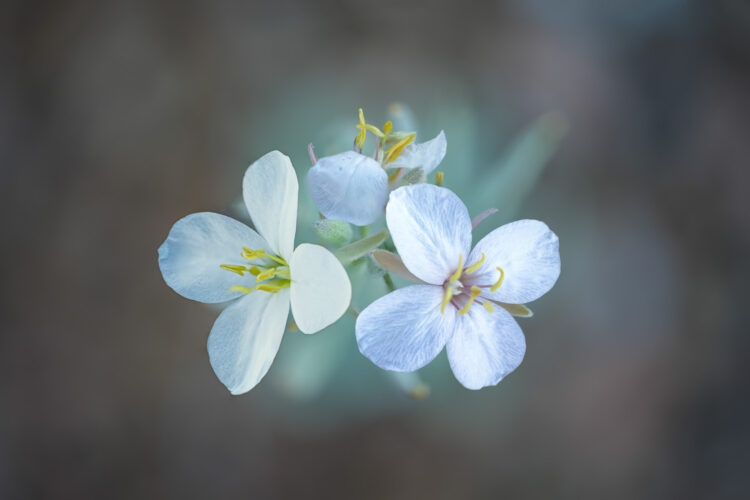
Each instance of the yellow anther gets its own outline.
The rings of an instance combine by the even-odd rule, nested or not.
[[[477,262],[469,267],[465,269],[465,274],[470,274],[474,272],[480,268],[483,263],[485,259],[485,255],[483,252],[481,255],[481,259]]]
[[[497,290],[501,285],[504,279],[504,271],[499,267],[495,268],[500,272],[500,276],[496,283],[491,286],[490,291],[491,292],[493,292]]]
[[[256,281],[264,281],[273,278],[276,274],[276,268],[269,268],[259,273],[256,278]]]
[[[383,131],[386,135],[391,133],[393,129],[393,125],[391,121],[387,121],[384,125],[383,127]]]
[[[388,182],[391,183],[395,181],[403,170],[403,168],[396,168],[398,169],[394,169],[392,173],[388,176]]]
[[[448,286],[445,291],[441,305],[441,314],[443,314],[446,306],[453,296],[453,292],[454,288],[450,286]]]
[[[461,253],[459,256],[459,263],[457,268],[455,272],[449,277],[448,282],[449,283],[451,283],[459,279],[462,273],[463,269],[463,257]]]
[[[248,269],[248,271],[251,275],[256,276],[260,274],[261,272],[261,270],[256,266],[252,266],[252,267]]]
[[[278,263],[283,266],[287,266],[288,264],[284,259],[268,253],[263,250],[253,250],[243,246],[243,253],[240,255],[244,258],[249,260],[253,260],[261,258],[267,258],[272,260]]]
[[[219,266],[221,267],[221,268],[240,275],[240,276],[244,276],[243,272],[248,271],[249,273],[249,271],[246,267],[239,265],[227,265],[223,264]]]
[[[240,292],[248,294],[251,293],[252,289],[238,285],[236,285],[229,288],[230,293],[231,292]]]
[[[435,182],[437,186],[442,186],[444,179],[444,172],[440,171],[437,171],[435,177]]]
[[[466,304],[462,309],[457,312],[460,315],[466,314],[468,312],[471,305],[477,297],[481,294],[481,290],[478,286],[474,285],[471,289],[471,293],[469,298]]]
[[[255,286],[255,290],[263,291],[271,293],[277,293],[279,290],[290,287],[290,281],[286,281],[278,280],[278,281],[267,283],[263,283]]]
[[[491,304],[487,301],[486,301],[482,303],[483,307],[490,313],[494,313],[494,309]]]
[[[358,112],[359,116],[359,124],[355,127],[360,130],[356,138],[356,143],[358,148],[363,148],[365,143],[366,138],[366,134],[368,130],[373,133],[377,136],[382,138],[386,135],[376,127],[372,125],[366,123],[363,111],[360,107]]]
[[[414,140],[416,134],[412,133],[400,140],[388,149],[384,158],[384,163],[391,162],[398,158],[398,157],[405,147]]]

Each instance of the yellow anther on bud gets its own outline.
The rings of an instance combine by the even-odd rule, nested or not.
[[[384,159],[384,163],[391,162],[398,158],[403,149],[415,139],[416,134],[412,133],[397,142],[387,150]]]
[[[231,292],[240,292],[248,294],[251,293],[252,289],[238,285],[236,285],[229,288],[230,293]]]
[[[455,272],[449,277],[448,282],[451,283],[459,279],[462,273],[463,269],[463,257],[461,253],[459,256],[459,263],[457,268]]]
[[[445,307],[449,301],[450,301],[453,296],[453,292],[454,288],[450,286],[448,286],[445,291],[441,305],[441,309],[440,310],[442,315],[444,313]]]
[[[479,261],[467,268],[466,268],[465,272],[466,274],[470,274],[474,272],[480,268],[483,263],[485,259],[485,254],[483,253],[481,254],[481,258]]]
[[[495,268],[500,272],[500,276],[496,283],[491,286],[490,291],[491,292],[495,292],[501,285],[504,279],[504,271],[499,267]]]
[[[474,285],[471,289],[471,293],[469,298],[467,302],[464,307],[460,310],[458,312],[459,315],[467,314],[471,305],[477,297],[481,294],[481,290],[478,286]]]
[[[219,266],[221,267],[221,268],[240,275],[240,276],[244,276],[243,272],[248,271],[246,272],[250,272],[251,271],[244,266],[238,265],[227,265],[223,264]]]
[[[486,301],[482,303],[483,307],[490,313],[494,313],[494,309],[491,304],[487,301]]]
[[[444,179],[444,172],[440,171],[437,171],[435,177],[435,182],[437,186],[442,186]]]
[[[363,148],[365,143],[366,138],[366,134],[368,130],[377,136],[381,138],[385,137],[388,132],[385,134],[376,127],[370,124],[366,123],[363,112],[362,108],[359,108],[359,124],[356,125],[356,128],[360,130],[355,140],[358,148]],[[392,130],[392,123],[391,128]]]

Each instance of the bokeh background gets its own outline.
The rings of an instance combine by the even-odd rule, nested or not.
[[[3,220],[0,247],[0,498],[748,498],[750,458],[747,283],[750,276],[750,6],[742,0],[563,0],[520,0],[504,2],[314,2],[4,2],[0,25],[0,206]],[[482,225],[485,232],[514,217],[545,220],[561,237],[562,275],[553,291],[532,305],[536,317],[521,321],[528,343],[525,362],[498,386],[477,392],[462,389],[452,377],[443,356],[414,378],[396,378],[370,365],[357,351],[351,318],[313,337],[287,332],[277,361],[259,387],[242,397],[231,397],[211,371],[204,343],[217,311],[181,298],[162,282],[155,253],[175,220],[196,211],[235,212],[245,167],[272,148],[290,154],[301,178],[307,170],[306,144],[314,140],[319,151],[353,140],[356,109],[363,105],[374,123],[381,123],[391,102],[405,103],[425,140],[444,128],[449,140],[445,183],[466,200],[473,214],[495,205],[502,210]],[[415,384],[429,385],[429,398],[408,397]],[[302,220],[298,241],[315,239]]]

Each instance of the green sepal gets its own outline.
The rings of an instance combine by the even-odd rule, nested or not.
[[[386,229],[350,244],[335,251],[334,253],[343,265],[347,265],[357,259],[364,256],[381,245],[389,235]]]

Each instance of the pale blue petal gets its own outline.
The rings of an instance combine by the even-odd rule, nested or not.
[[[208,339],[207,347],[211,364],[217,376],[232,394],[241,394],[250,390],[265,376],[277,353],[286,325],[289,309],[289,289],[283,289],[274,294],[260,291],[254,291],[232,304],[221,313],[214,324]]]
[[[443,293],[442,287],[427,285],[414,285],[399,289],[384,296],[372,303],[358,316],[356,324],[356,336],[360,352],[378,366],[384,369],[403,372],[418,370],[434,359],[443,348],[452,331],[456,316],[454,308],[446,308],[445,314],[441,314],[440,309]]]
[[[501,226],[490,233],[478,242],[471,255],[469,262],[476,262],[485,254],[484,264],[474,275],[474,283],[482,285],[494,284],[500,278],[500,272],[495,268],[500,267],[504,273],[504,278],[499,288],[494,292],[485,291],[483,295],[497,301],[515,304],[523,304],[539,298],[552,288],[560,274],[560,260],[558,238],[543,222],[532,220],[521,220]]]
[[[446,347],[449,363],[454,374],[460,383],[467,388],[476,390],[488,386],[496,385],[503,378],[519,366],[523,359],[526,348],[524,336],[519,326],[509,313],[497,306],[491,314],[481,306],[473,305],[467,314],[457,316],[455,330]]]
[[[310,194],[321,213],[327,218],[345,221],[360,226],[367,225],[373,222],[382,215],[388,197],[388,176],[378,162],[368,157],[353,151],[322,158],[309,170],[307,177]]]
[[[397,159],[387,165],[390,168],[416,168],[421,167],[426,174],[430,173],[438,166],[445,156],[447,148],[447,143],[444,132],[442,130],[436,137],[423,143],[413,144],[406,146]]]
[[[266,240],[274,253],[288,260],[293,253],[297,219],[298,195],[298,183],[295,171],[289,158],[278,151],[272,151],[259,159],[247,168],[243,181],[243,197],[249,214],[257,230]]]
[[[386,210],[386,221],[394,243],[403,262],[410,272],[420,279],[430,284],[441,285],[458,267],[460,255],[465,263],[471,247],[471,220],[466,207],[458,197],[448,189],[429,184],[418,184],[402,187],[392,192]]]
[[[264,240],[254,231],[237,220],[215,213],[203,212],[186,216],[174,224],[167,238],[158,250],[160,270],[166,283],[178,293],[189,299],[207,303],[216,303],[228,301],[243,294],[239,292],[230,292],[229,288],[235,285],[242,284],[253,277],[243,277],[219,267],[223,264],[243,265],[247,263],[241,256],[244,246],[255,249],[269,250]]]

